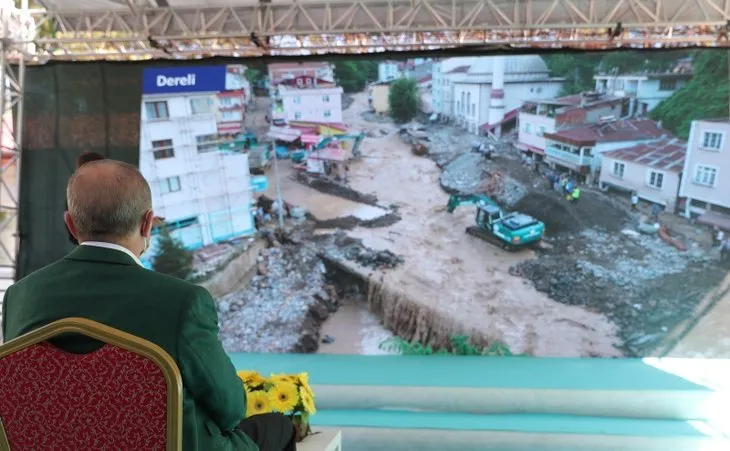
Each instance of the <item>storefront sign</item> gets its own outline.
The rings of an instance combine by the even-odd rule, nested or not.
[[[194,66],[192,67],[179,67],[157,68],[145,69],[143,73],[143,94],[161,94],[195,92],[218,92],[226,90],[226,66]]]

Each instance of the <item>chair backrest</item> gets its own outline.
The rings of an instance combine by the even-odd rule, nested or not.
[[[67,318],[47,325],[0,346],[0,451],[48,450],[61,451],[116,449],[122,450],[178,451],[182,449],[182,379],[174,360],[161,348],[150,342],[90,320],[79,318]],[[74,354],[62,350],[47,342],[51,338],[68,333],[79,333],[105,343],[99,350],[86,354]]]

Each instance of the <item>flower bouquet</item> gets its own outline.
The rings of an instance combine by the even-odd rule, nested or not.
[[[314,395],[309,384],[307,372],[294,375],[279,375],[273,374],[266,379],[259,373],[255,371],[239,371],[237,374],[243,383],[246,395],[246,417],[273,412],[281,413],[289,417],[295,426],[297,443],[312,434],[308,418],[316,412],[314,401]]]

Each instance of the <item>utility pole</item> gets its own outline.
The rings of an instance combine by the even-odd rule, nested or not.
[[[280,179],[278,167],[278,158],[276,154],[275,141],[272,140],[271,146],[272,150],[272,154],[274,161],[275,179],[276,189],[278,217],[279,227],[283,229],[284,225],[284,205],[283,200],[281,194],[280,183]]]

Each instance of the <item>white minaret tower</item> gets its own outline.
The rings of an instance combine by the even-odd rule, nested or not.
[[[496,56],[493,63],[492,82],[490,100],[490,105],[488,117],[488,122],[491,127],[500,123],[504,118],[505,113],[504,94],[504,84],[505,56]],[[497,137],[501,137],[501,124],[494,128],[493,132]]]

